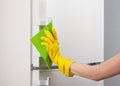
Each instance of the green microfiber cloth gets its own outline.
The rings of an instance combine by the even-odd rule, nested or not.
[[[30,39],[32,43],[38,51],[44,60],[44,61],[47,65],[49,69],[50,68],[52,64],[52,62],[47,52],[47,50],[45,46],[41,45],[42,44],[40,43],[44,41],[40,39],[42,36],[46,36],[44,32],[44,30],[46,30],[50,31],[51,34],[52,32],[52,28],[53,26],[52,21],[44,27],[41,29],[43,30],[41,30]]]

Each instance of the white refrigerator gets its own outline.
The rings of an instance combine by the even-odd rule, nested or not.
[[[30,36],[34,36],[40,29],[39,26],[43,26],[47,24],[52,20],[55,27],[57,31],[62,55],[63,55],[71,59],[80,63],[92,65],[98,65],[102,62],[104,61],[104,0],[33,0],[32,5],[32,27],[31,31],[32,35]],[[31,50],[32,56],[32,65],[33,69],[32,74],[32,78],[33,86],[43,86],[41,85],[50,86],[99,86],[103,86],[104,82],[104,81],[95,82],[95,81],[90,80],[77,76],[75,76],[71,78],[65,77],[57,68],[55,64],[50,70],[45,67],[45,68],[40,65],[39,64],[39,58],[40,56],[36,49],[32,46],[32,52]]]

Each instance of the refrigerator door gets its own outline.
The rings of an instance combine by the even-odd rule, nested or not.
[[[63,76],[63,75],[60,71],[56,70],[55,70],[51,72],[51,76],[49,82],[50,80],[50,86],[103,86],[103,81],[100,81],[98,82],[87,79],[81,77],[75,76],[71,78]]]
[[[64,0],[47,0],[47,18],[54,21],[54,26],[55,26],[58,33],[58,36],[61,48],[61,51],[63,55],[72,59],[79,62],[88,62],[103,61],[104,56],[103,55],[103,43],[104,23],[104,4],[103,0]]]
[[[55,69],[51,70],[45,70],[37,71],[33,71],[33,82],[32,86],[104,86],[104,81],[100,81],[98,82],[91,80],[76,76],[69,78],[71,77],[67,77],[62,74],[59,70]]]
[[[54,25],[57,31],[60,45],[62,55],[63,55],[76,61],[82,63],[87,63],[102,62],[104,59],[104,0],[33,0],[32,25],[32,35],[36,34],[39,30],[39,25],[43,25],[47,24],[50,20],[53,20]],[[49,70],[45,69],[47,70],[33,71],[33,86],[40,86],[40,85],[42,81],[42,85],[45,84],[45,86],[74,86],[72,85],[79,86],[103,86],[103,81],[97,82],[80,77],[76,76],[71,78],[66,77],[57,69],[51,69]],[[39,54],[33,46],[32,51],[32,62],[33,66],[39,66],[38,60]],[[45,81],[46,80],[47,80],[49,81]],[[49,80],[48,79],[49,76]]]

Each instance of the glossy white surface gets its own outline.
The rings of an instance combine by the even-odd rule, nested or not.
[[[35,22],[33,22],[33,29],[32,31],[34,36],[35,32],[36,34],[38,30],[37,24],[38,26],[40,24],[42,19],[46,19],[43,21],[47,21],[44,23],[48,23],[50,21],[48,20],[53,20],[55,26],[57,31],[61,47],[61,51],[63,55],[68,57],[78,62],[82,63],[86,63],[103,61],[104,59],[104,13],[104,4],[103,0],[57,0],[35,0],[33,4],[34,13],[33,18]],[[97,82],[79,77],[75,76],[76,77],[70,78],[66,77],[57,70],[46,70],[41,72],[37,71],[34,71],[33,74],[33,85],[39,84],[39,79],[41,79],[46,80],[48,76],[51,77],[50,80],[50,86],[96,86],[103,86],[104,81]],[[33,47],[33,65],[37,66],[38,64],[38,58],[39,54]],[[39,5],[38,2],[40,3],[40,7],[35,5]],[[40,14],[38,16],[37,12],[38,13]],[[45,7],[43,7],[43,3]],[[38,11],[38,9],[40,9],[39,12]],[[42,16],[42,18],[38,18]],[[36,8],[39,7],[41,8]],[[42,15],[41,13],[42,11]],[[40,72],[40,76],[39,74]]]
[[[69,0],[47,0],[47,15],[48,19],[50,17],[53,21],[55,26],[58,33],[59,40],[61,47],[61,51],[63,55],[75,60],[81,62],[81,58],[89,59],[89,60],[91,59],[99,61],[103,61],[104,57],[104,51],[103,47],[104,39],[104,4],[103,0],[73,0],[75,1]]]

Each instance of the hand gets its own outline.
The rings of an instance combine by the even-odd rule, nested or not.
[[[47,37],[42,37],[40,38],[46,42],[44,42],[40,43],[45,46],[47,49],[49,55],[52,61],[57,64],[57,61],[55,59],[56,55],[60,55],[60,50],[59,46],[56,32],[54,28],[52,28],[52,33],[54,34],[52,34],[47,30],[44,31]]]
[[[42,42],[41,44],[46,47],[51,60],[56,64],[58,65],[58,67],[63,74],[70,77],[71,76],[75,75],[74,74],[70,72],[70,68],[71,64],[75,61],[70,60],[72,59],[65,58],[65,57],[61,55],[60,51],[60,47],[58,41],[57,34],[54,28],[52,28],[52,34],[47,30],[44,31],[47,37],[42,37],[40,38],[46,42]]]

